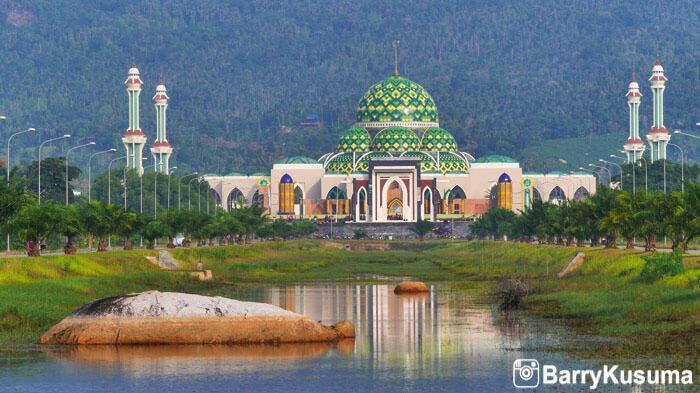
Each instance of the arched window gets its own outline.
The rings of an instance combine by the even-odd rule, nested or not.
[[[340,188],[334,186],[327,194],[327,195],[326,199],[330,200],[343,199],[347,199],[346,193],[345,190],[339,189]]]
[[[364,188],[363,188],[359,190],[358,200],[360,219],[365,219],[364,215],[366,215],[366,207],[367,209],[366,203],[367,199],[366,192]]]
[[[574,199],[578,201],[584,200],[585,199],[589,197],[589,193],[587,189],[585,187],[581,186],[576,191],[574,195]]]
[[[423,196],[423,200],[424,212],[429,217],[431,212],[432,202],[432,193],[430,189],[425,189]]]
[[[566,196],[563,190],[558,186],[556,186],[550,193],[548,200],[551,203],[558,205],[565,201],[566,200]]]
[[[286,174],[281,177],[279,185],[279,214],[294,214],[294,185],[292,177],[288,174]]]
[[[256,191],[252,197],[251,202],[253,204],[255,204],[262,207],[263,205],[264,207],[264,195],[262,194],[258,191]]]
[[[302,189],[298,186],[297,185],[294,189],[294,204],[301,204],[302,200],[304,199],[304,195]]]
[[[245,197],[244,197],[242,192],[238,188],[234,188],[229,194],[227,201],[227,210],[231,211],[232,210],[241,207],[243,207],[246,203]]]
[[[540,193],[537,189],[533,187],[533,200],[537,200],[542,201],[542,198]]]
[[[210,191],[211,196],[214,200],[215,202],[215,206],[220,207],[221,207],[221,197],[220,197],[218,192],[215,189],[211,188]]]

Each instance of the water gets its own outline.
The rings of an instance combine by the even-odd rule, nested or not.
[[[596,359],[577,359],[556,348],[586,345],[592,339],[573,336],[547,322],[530,319],[505,319],[467,293],[431,288],[430,294],[419,296],[395,296],[391,285],[322,284],[271,288],[267,287],[231,290],[221,294],[239,299],[268,302],[328,324],[349,318],[355,324],[357,339],[336,344],[304,344],[273,346],[163,346],[141,347],[42,347],[34,345],[11,346],[0,349],[0,392],[177,392],[358,391],[409,391],[502,392],[513,391],[513,361],[520,358],[535,358],[542,364],[553,364],[560,368],[598,368],[602,362]],[[546,391],[590,391],[588,386],[547,387]],[[603,387],[603,391],[632,392],[633,388]],[[670,391],[680,391],[676,385]]]

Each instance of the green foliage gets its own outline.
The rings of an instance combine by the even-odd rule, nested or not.
[[[12,217],[9,226],[26,241],[31,241],[36,243],[48,237],[50,234],[57,233],[61,227],[63,210],[61,206],[51,201],[47,201],[41,204],[34,203],[24,206],[18,213]]]
[[[367,232],[362,229],[355,229],[353,237],[356,239],[362,239],[367,237]]]
[[[640,278],[645,281],[652,282],[667,276],[675,276],[684,272],[685,270],[682,260],[682,254],[677,248],[671,253],[659,253],[655,252],[650,256],[644,256],[645,265],[644,266],[640,273]]]
[[[41,161],[41,193],[42,202],[45,200],[51,200],[61,204],[65,203],[66,177],[66,161],[65,157],[43,157]],[[28,189],[38,193],[38,161],[33,161],[31,164],[23,168],[12,171],[12,177],[21,177],[27,180],[27,185]],[[67,167],[68,183],[69,187],[68,198],[69,203],[75,202],[75,198],[70,187],[70,182],[78,178],[82,171],[76,166],[70,165]]]
[[[460,146],[475,154],[521,152],[523,143],[537,143],[550,138],[579,137],[584,140],[602,130],[626,130],[628,118],[623,95],[633,70],[647,77],[655,60],[656,42],[660,42],[660,56],[670,78],[666,116],[668,128],[691,128],[697,90],[696,43],[697,8],[694,2],[669,0],[656,7],[636,7],[617,2],[562,2],[558,1],[486,2],[423,1],[381,2],[292,2],[282,7],[275,2],[224,2],[189,0],[152,6],[138,2],[68,0],[60,2],[29,0],[12,7],[12,12],[23,17],[4,22],[0,28],[4,51],[0,66],[7,71],[0,105],[17,124],[33,124],[51,137],[69,130],[75,139],[93,135],[100,146],[121,148],[118,132],[123,132],[127,123],[127,100],[123,85],[133,49],[145,88],[141,98],[141,126],[153,142],[156,112],[151,101],[161,64],[173,104],[167,114],[176,127],[168,127],[168,139],[178,150],[173,156],[181,170],[207,168],[220,173],[266,169],[274,159],[301,153],[316,157],[334,148],[341,130],[353,125],[354,106],[371,84],[388,76],[392,70],[391,37],[401,37],[400,72],[426,88],[437,102],[442,127],[454,132]],[[640,82],[644,96],[640,110],[642,129],[651,124],[651,96],[648,84]],[[325,124],[321,129],[299,129],[299,120],[309,112],[318,113]],[[296,131],[290,134],[279,133],[280,125],[292,126]],[[619,147],[627,135],[620,131],[613,144]],[[85,165],[87,158],[75,153],[70,159]],[[570,154],[582,156],[579,142]],[[128,16],[138,15],[138,24]]]
[[[516,215],[513,211],[497,207],[494,207],[478,218],[474,223],[471,228],[472,231],[476,236],[483,237],[491,236],[496,239],[502,239],[504,236],[513,234],[513,222],[515,221]]]
[[[418,235],[421,242],[427,234],[433,229],[434,225],[431,221],[419,219],[413,224],[412,231]]]

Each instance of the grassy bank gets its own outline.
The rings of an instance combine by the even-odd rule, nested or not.
[[[566,247],[497,242],[406,241],[384,242],[360,241],[290,241],[263,243],[245,246],[180,249],[171,251],[186,269],[193,269],[200,262],[214,273],[215,281],[208,283],[198,282],[184,275],[163,272],[144,258],[155,251],[119,251],[70,257],[49,256],[36,259],[20,258],[0,260],[0,342],[33,342],[45,330],[79,305],[94,299],[115,294],[152,289],[210,293],[220,286],[274,284],[322,280],[373,281],[377,276],[412,277],[443,286],[488,292],[494,281],[506,277],[522,277],[532,290],[526,304],[529,314],[556,319],[581,333],[622,338],[595,351],[608,350],[615,356],[673,352],[678,356],[694,356],[700,349],[700,256],[685,256],[687,272],[649,284],[638,279],[644,262],[642,252],[615,249]],[[557,273],[579,250],[587,253],[586,261],[580,270],[565,278],[557,279]]]

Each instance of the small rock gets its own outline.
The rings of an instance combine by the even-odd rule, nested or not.
[[[173,270],[180,269],[180,265],[177,261],[168,251],[162,250],[159,254],[158,259],[158,263],[160,267],[164,269]]]
[[[558,277],[561,278],[566,276],[576,270],[584,263],[585,255],[583,252],[579,252],[558,274]]]
[[[424,293],[429,292],[429,288],[425,283],[416,281],[405,281],[399,283],[394,289],[394,294],[411,293]]]

